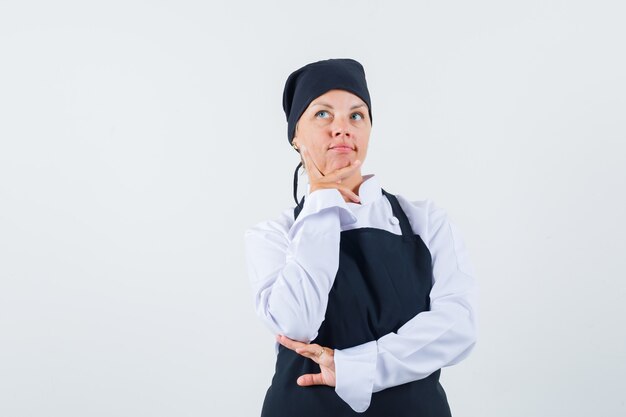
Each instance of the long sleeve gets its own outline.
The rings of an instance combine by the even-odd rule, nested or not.
[[[316,337],[319,328],[324,318],[330,290],[333,284],[338,267],[341,224],[349,224],[356,221],[339,192],[333,189],[315,191],[307,196],[302,210],[296,221],[292,223],[288,216],[294,213],[290,210],[282,221],[264,222],[248,230],[245,235],[246,257],[249,275],[253,292],[256,313],[263,320],[273,333],[280,333],[292,339],[308,343]]]
[[[356,411],[363,412],[369,407],[372,393],[408,382],[425,378],[438,369],[455,364],[468,356],[476,341],[476,325],[475,306],[476,288],[471,267],[463,240],[453,223],[449,221],[444,211],[436,207],[428,211],[428,219],[423,219],[428,225],[427,233],[421,233],[431,253],[433,272],[433,286],[430,294],[431,310],[420,313],[406,323],[395,333],[390,333],[377,340],[342,350],[335,350],[336,393]],[[400,199],[402,204],[412,224],[419,223],[414,208],[405,200]]]

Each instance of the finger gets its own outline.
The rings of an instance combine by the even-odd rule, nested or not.
[[[329,189],[333,188],[338,190],[343,195],[349,199],[349,200],[357,203],[360,202],[360,197],[355,193],[348,187],[338,183],[334,182],[327,183],[323,182],[325,183],[320,183],[315,187],[320,188]]]
[[[334,350],[330,348],[324,348],[324,353],[320,354],[322,347],[318,345],[308,345],[301,348],[296,349],[296,353],[300,354],[300,355],[310,359],[322,366],[334,367]]]
[[[349,188],[345,186],[341,186],[337,187],[344,196],[345,196],[350,200],[356,203],[360,203],[360,197]]]
[[[319,345],[315,344],[306,344],[306,345],[296,348],[296,353],[297,353],[303,356],[313,359],[317,357],[322,356],[320,354],[323,348]]]
[[[329,173],[324,178],[329,181],[337,182],[349,177],[361,166],[361,160],[355,160],[354,162],[347,166],[339,169],[333,172]]]
[[[306,346],[307,344],[297,341],[291,339],[283,335],[276,335],[276,340],[282,345],[291,350],[297,351],[295,350],[297,349]]]
[[[297,384],[301,386],[324,385],[326,385],[324,381],[321,373],[317,373],[319,374],[307,374],[300,376],[297,380]]]

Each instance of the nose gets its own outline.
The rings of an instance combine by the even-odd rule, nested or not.
[[[344,118],[336,118],[333,122],[331,129],[332,129],[332,136],[335,137],[343,137],[341,136],[350,137],[351,133],[350,125],[349,121]]]

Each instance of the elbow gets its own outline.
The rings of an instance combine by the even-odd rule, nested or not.
[[[476,313],[474,308],[468,308],[468,314],[466,318],[467,322],[467,329],[468,327],[467,335],[468,353],[473,349],[477,342],[478,336],[478,329],[477,322]]]
[[[449,302],[440,302],[436,308],[448,318],[450,325],[444,338],[450,345],[455,347],[450,351],[452,354],[450,364],[455,364],[466,358],[476,345],[478,336],[475,310],[471,303],[466,303],[460,300],[450,299]]]
[[[303,326],[298,323],[290,323],[285,326],[277,333],[285,336],[293,340],[299,341],[305,343],[309,343],[314,340],[317,335],[317,331],[307,327]]]
[[[441,312],[448,319],[454,334],[463,345],[472,346],[476,343],[477,337],[477,322],[476,311],[474,303],[466,297],[461,297],[457,295],[453,295],[439,300],[432,306],[432,310]]]
[[[472,310],[468,310],[466,315],[459,319],[454,327],[455,331],[452,332],[456,340],[457,350],[457,354],[450,364],[455,364],[468,357],[473,350],[477,342],[477,329],[475,317]]]
[[[322,320],[311,317],[298,311],[282,309],[279,311],[274,311],[268,306],[257,313],[263,320],[274,334],[281,334],[293,340],[299,341],[304,343],[308,343],[315,339]]]
[[[465,352],[467,356],[474,348],[477,342],[477,335],[475,329],[473,331],[468,333],[465,338],[465,343],[466,347]]]
[[[457,326],[459,329],[459,335],[460,345],[465,347],[464,352],[464,356],[467,356],[473,349],[477,341],[477,328],[476,317],[473,309],[464,307],[465,313],[461,317]]]
[[[307,343],[314,340],[325,317],[325,308],[327,300],[322,298],[319,291],[312,291],[308,293],[303,293],[302,286],[293,285],[289,286],[275,285],[257,293],[256,299],[256,313],[268,326],[273,333],[283,335],[291,339]]]
[[[459,344],[460,350],[458,354],[448,365],[453,365],[458,363],[462,361],[467,358],[474,349],[476,344],[477,340],[475,333],[474,334],[468,335],[460,342],[463,342]]]
[[[274,316],[269,316],[272,323],[271,327],[275,330],[276,334],[281,334],[291,339],[305,343],[310,343],[317,335],[318,326],[313,325],[303,318],[293,317],[283,318],[282,320],[278,319]]]

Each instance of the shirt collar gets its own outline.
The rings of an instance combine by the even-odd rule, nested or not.
[[[382,196],[382,190],[379,182],[377,177],[373,174],[363,175],[363,181],[360,186],[358,192],[361,202],[360,204],[363,205],[371,203],[375,201]],[[307,196],[309,195],[311,186],[307,185]],[[357,204],[355,203],[347,203],[350,204]]]
[[[380,184],[377,177],[373,174],[363,175],[364,180],[361,184],[359,188],[358,193],[361,201],[361,205],[369,204],[375,201],[382,196],[382,192]]]

